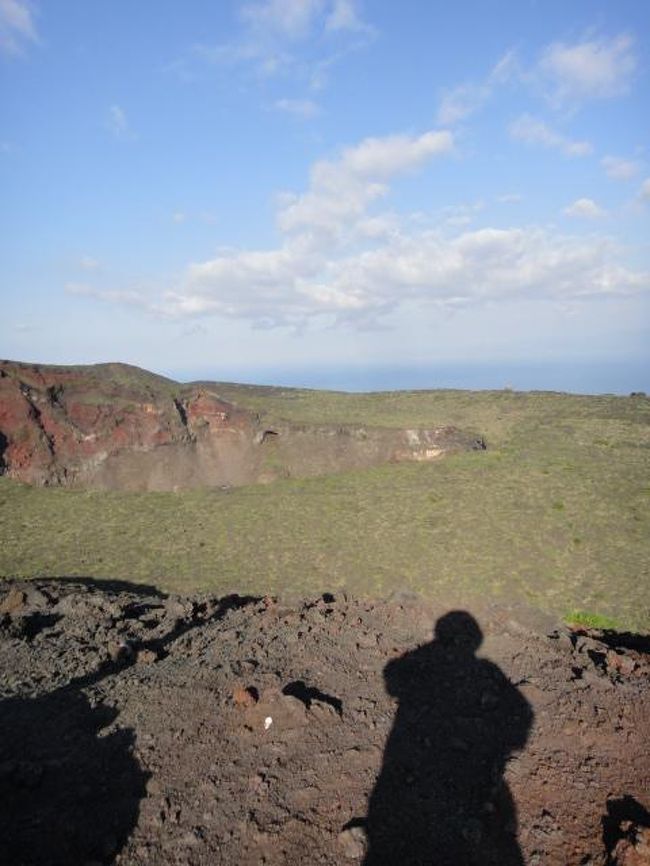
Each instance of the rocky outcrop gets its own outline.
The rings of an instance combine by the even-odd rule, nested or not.
[[[128,365],[111,364],[82,367],[41,366],[0,361],[0,474],[31,484],[139,490],[170,490],[196,487],[267,482],[279,477],[309,476],[396,461],[431,461],[450,451],[485,447],[482,439],[449,426],[423,430],[401,430],[355,426],[309,426],[284,423],[270,426],[258,415],[222,399],[213,386],[182,385]]]
[[[124,365],[108,365],[98,373],[92,369],[42,367],[4,362],[0,367],[0,432],[2,436],[1,470],[10,477],[33,484],[54,484],[112,486],[111,477],[117,468],[113,464],[123,455],[146,455],[166,449],[191,450],[205,439],[237,440],[251,437],[255,424],[255,417],[226,403],[207,391],[193,390],[177,395],[173,383],[163,380],[153,383],[143,382],[135,369],[130,383],[124,373],[131,371]]]

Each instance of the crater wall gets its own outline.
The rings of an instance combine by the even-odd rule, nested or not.
[[[0,474],[30,484],[128,490],[175,490],[211,486],[236,486],[258,482],[267,483],[281,477],[311,476],[395,462],[435,460],[452,451],[485,448],[482,438],[450,426],[405,430],[357,425],[302,425],[285,422],[269,424],[263,416],[224,400],[211,385],[182,385],[127,365],[115,364],[90,367],[59,367],[24,364],[0,361]]]

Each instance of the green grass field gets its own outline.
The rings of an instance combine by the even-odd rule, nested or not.
[[[484,434],[489,451],[455,455],[434,464],[402,464],[311,479],[293,479],[238,489],[136,494],[29,488],[0,478],[0,574],[6,576],[87,576],[153,582],[166,589],[313,593],[345,587],[359,593],[387,594],[396,589],[523,600],[559,614],[577,609],[612,618],[629,628],[650,630],[650,400],[642,397],[589,397],[543,393],[432,391],[359,395],[220,384],[216,389],[226,398],[265,414],[266,418],[318,423],[356,423],[398,427],[452,424]]]

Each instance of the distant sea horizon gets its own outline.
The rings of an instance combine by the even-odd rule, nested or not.
[[[628,395],[633,392],[650,392],[650,361],[573,361],[567,360],[559,362],[536,361],[445,362],[415,365],[344,365],[299,367],[217,367],[159,371],[179,381],[217,381],[247,384],[357,392],[450,389],[478,390],[553,391],[592,395],[605,394]]]

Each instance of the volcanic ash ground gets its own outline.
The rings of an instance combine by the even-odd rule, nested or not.
[[[352,598],[341,592],[310,600],[212,596],[174,597],[144,587],[65,580],[0,585],[0,864],[346,864],[537,864],[635,866],[650,863],[650,671],[648,638],[572,630],[522,609],[470,605],[459,608],[404,594],[383,601]]]

